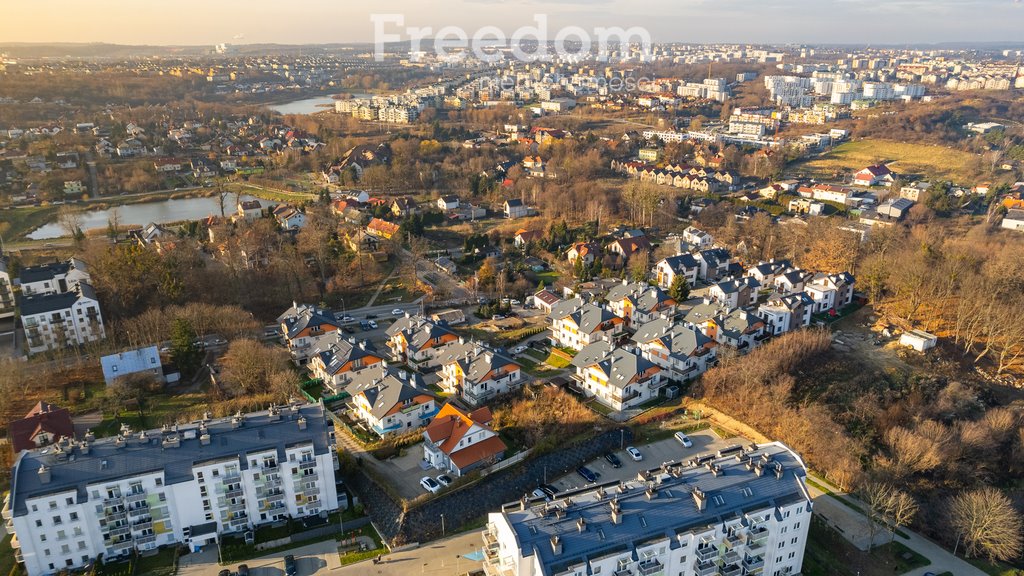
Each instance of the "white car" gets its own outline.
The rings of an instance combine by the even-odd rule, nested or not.
[[[442,486],[446,487],[451,485],[453,481],[451,477],[445,474],[443,474],[436,477],[436,481]]]
[[[642,461],[643,457],[640,451],[636,447],[630,446],[626,448],[627,454],[631,457],[633,461],[638,461],[636,462]]]
[[[692,447],[692,442],[686,434],[682,432],[678,432],[673,435],[677,441],[685,447],[688,448]]]
[[[517,299],[513,299],[510,301],[511,305],[519,306],[522,303]]]
[[[371,329],[377,329],[378,327],[378,325],[375,320],[369,320],[368,323]]]
[[[400,316],[404,314],[404,313],[403,309],[397,308],[392,310],[392,314],[395,316]]]
[[[519,354],[525,352],[527,348],[525,345],[519,345],[512,349],[512,353],[515,354]]]
[[[431,477],[423,477],[420,481],[420,485],[426,490],[432,493],[437,493],[441,489],[441,485]]]

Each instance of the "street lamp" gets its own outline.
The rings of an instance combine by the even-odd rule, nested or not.
[[[443,513],[441,513],[440,516],[442,532],[442,537],[446,536],[445,535],[445,517]]]

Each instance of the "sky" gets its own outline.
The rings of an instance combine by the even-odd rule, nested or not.
[[[535,25],[534,14],[546,14],[550,38],[566,26],[577,26],[591,33],[596,27],[640,26],[648,30],[654,42],[849,43],[896,45],[945,42],[1020,41],[1024,36],[1024,0],[472,0],[245,0],[133,0],[3,0],[0,10],[0,42],[102,42],[119,44],[196,45],[263,43],[299,44],[371,42],[375,39],[371,14],[402,14],[405,26],[432,27],[435,33],[444,26],[459,26],[470,36],[483,26],[497,26],[509,35],[520,26]],[[388,34],[402,33],[404,28],[390,23],[382,29]]]

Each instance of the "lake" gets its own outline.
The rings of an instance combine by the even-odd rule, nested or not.
[[[334,110],[333,104],[335,100],[330,96],[323,96],[293,101],[281,104],[267,105],[268,108],[281,114],[310,114],[325,110]],[[331,105],[325,108],[324,105]]]
[[[144,226],[152,222],[159,224],[189,220],[198,220],[211,215],[220,215],[220,207],[217,196],[184,198],[125,205],[103,210],[90,210],[80,214],[82,230],[107,228],[112,210],[118,210],[120,226]],[[40,240],[58,238],[67,235],[59,222],[51,222],[36,229],[26,237],[32,240]],[[229,194],[225,201],[225,213],[230,214],[235,212],[235,194]],[[248,195],[243,195],[239,198],[243,201],[258,199],[265,207],[274,206],[278,203]]]

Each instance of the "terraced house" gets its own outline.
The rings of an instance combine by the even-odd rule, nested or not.
[[[292,307],[278,318],[284,341],[292,356],[293,361],[299,365],[305,365],[316,352],[320,341],[327,335],[340,329],[341,325],[332,311],[313,305],[299,305],[294,302]]]
[[[397,361],[415,363],[413,364],[425,363],[438,355],[446,346],[459,341],[459,337],[440,323],[435,323],[421,316],[407,314],[391,325],[386,331],[388,338],[387,344],[392,353],[392,357]]]
[[[699,331],[680,323],[678,324],[669,319],[658,319],[638,327],[632,339],[644,358],[665,370],[666,379],[681,383],[694,379],[716,363],[718,344]]]
[[[781,576],[800,573],[812,515],[812,501],[806,485],[806,468],[800,457],[779,442],[764,445],[736,446],[642,472],[639,478],[556,495],[552,502],[524,498],[488,515],[488,525],[482,535],[484,543],[484,569],[486,576],[579,576],[584,574],[658,576],[723,576],[762,575]]]
[[[46,575],[84,567],[102,554],[105,560],[167,545],[185,544],[195,551],[216,541],[219,534],[247,530],[256,525],[289,517],[303,517],[339,507],[334,479],[337,466],[333,426],[320,405],[293,404],[255,413],[139,432],[123,430],[119,436],[95,440],[90,433],[79,443],[65,438],[47,449],[23,451],[13,464],[12,487],[1,514],[13,527],[15,556],[30,576]]]
[[[394,433],[400,433],[426,426],[438,411],[435,396],[427,389],[418,385],[414,378],[405,373],[391,372],[384,367],[377,378],[372,376],[377,370],[376,366],[362,370],[361,374],[371,374],[371,379],[364,379],[356,386],[350,385],[348,389],[352,397],[351,407],[354,413],[368,428],[381,437]]]
[[[308,364],[310,371],[314,378],[320,379],[324,385],[333,391],[338,393],[348,381],[350,373],[383,361],[383,357],[372,344],[365,340],[357,342],[353,339],[344,339],[342,331],[333,331],[333,341],[327,339],[310,359]]]
[[[552,339],[555,344],[575,350],[579,350],[595,341],[612,340],[624,329],[624,322],[622,318],[594,303],[584,303],[579,297],[561,302],[553,307],[549,317],[552,322]]]
[[[596,342],[583,349],[573,359],[572,364],[578,370],[572,377],[586,396],[595,398],[599,402],[614,411],[621,411],[644,403],[658,396],[661,388],[666,382],[662,368],[658,366],[638,353],[624,348],[614,348],[610,342]]]
[[[473,406],[479,406],[495,397],[518,389],[525,381],[520,365],[509,358],[475,344],[465,354],[442,365],[440,385],[445,392],[455,394]]]

